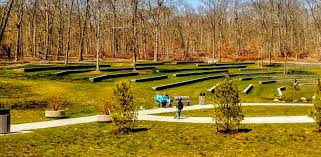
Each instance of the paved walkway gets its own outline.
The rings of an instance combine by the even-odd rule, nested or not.
[[[279,116],[277,117],[245,117],[245,119],[241,122],[244,124],[263,124],[272,123],[276,124],[289,123],[311,123],[315,121],[313,119],[306,116]],[[161,116],[147,115],[143,115],[138,117],[139,120],[152,121],[171,122],[191,123],[214,123],[212,118],[210,117],[188,117],[181,119],[176,119],[172,118],[175,116]]]
[[[20,124],[16,124],[11,126],[11,132],[19,132],[29,130],[33,130],[47,128],[63,126],[70,125],[85,123],[96,122],[96,116],[89,116],[87,117],[73,118],[56,120],[28,123]],[[189,117],[182,119],[174,119],[173,116],[157,116],[152,114],[155,114],[172,112],[176,112],[176,108],[156,108],[158,109],[143,110],[139,111],[138,120],[153,121],[171,122],[194,123],[213,123],[212,117]],[[278,117],[246,117],[242,123],[254,124],[273,123],[310,123],[315,121],[313,119],[306,116],[280,116]],[[242,106],[310,106],[313,104],[295,104],[273,103],[243,103]],[[213,105],[196,105],[192,106],[188,106],[184,107],[184,111],[191,110],[208,109],[213,107]]]

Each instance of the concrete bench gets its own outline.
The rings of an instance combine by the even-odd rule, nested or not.
[[[274,80],[269,80],[271,81],[260,81],[260,84],[267,84],[276,83],[278,81]]]
[[[175,96],[174,99],[177,103],[179,100],[180,99],[182,99],[183,104],[185,102],[187,102],[189,107],[190,103],[190,97],[188,96]]]
[[[161,75],[163,76],[159,76],[151,77],[143,78],[131,80],[133,82],[146,82],[158,80],[166,79],[169,77],[166,75]]]
[[[216,86],[211,87],[208,91],[208,92],[213,93],[214,93],[214,91],[217,87],[219,84],[214,85]]]
[[[243,93],[248,94],[253,88],[253,84],[250,84],[243,92]]]
[[[282,92],[286,90],[286,87],[284,86],[277,88],[279,98],[280,97],[284,94]]]
[[[239,80],[243,81],[252,80],[255,78],[251,77],[245,77],[243,78],[239,78]]]

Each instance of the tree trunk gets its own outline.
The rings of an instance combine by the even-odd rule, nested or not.
[[[101,18],[101,0],[98,0],[98,2],[97,6],[98,4],[97,8],[98,6],[97,13],[97,43],[96,47],[97,45],[96,64],[96,71],[98,72],[100,71],[99,60],[100,55],[101,51],[101,35],[100,24],[101,20],[100,22]]]
[[[67,30],[68,28],[67,37],[67,48],[65,56],[65,65],[69,64],[68,63],[69,57],[70,46],[71,38],[71,22],[73,7],[74,0],[69,0],[69,12],[68,23]]]

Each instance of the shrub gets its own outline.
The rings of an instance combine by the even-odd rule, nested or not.
[[[114,124],[119,132],[127,132],[131,130],[135,125],[137,118],[138,113],[137,112],[137,107],[134,102],[134,95],[130,82],[126,81],[127,82],[121,82],[117,83],[113,90],[112,105],[111,110],[111,114],[113,121]]]
[[[214,91],[214,102],[215,106],[214,107],[213,118],[217,127],[217,131],[219,131],[219,129],[224,129],[223,131],[228,133],[235,130],[234,128],[237,127],[237,132],[239,129],[240,124],[243,119],[244,119],[244,115],[242,115],[241,105],[240,103],[238,86],[235,83],[235,82],[228,77],[226,77],[223,83],[219,84],[217,87]]]
[[[53,110],[56,111],[60,110],[66,106],[67,105],[67,101],[65,100],[61,97],[55,96],[50,96],[52,97],[48,97],[47,100],[48,108]]]
[[[320,79],[318,79],[318,83],[317,88],[315,95],[315,99],[313,101],[313,107],[311,111],[310,112],[309,116],[314,119],[317,125],[317,131],[320,132],[321,132],[321,86]]]

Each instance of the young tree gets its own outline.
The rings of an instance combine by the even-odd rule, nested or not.
[[[244,115],[242,113],[239,95],[239,92],[238,87],[235,82],[228,77],[226,77],[224,81],[224,82],[217,86],[214,92],[214,98],[216,106],[213,109],[213,118],[217,127],[218,132],[220,128],[227,132],[229,132],[233,131],[236,126],[238,131],[241,121],[244,119]]]
[[[320,132],[321,132],[321,83],[319,78],[318,81],[317,90],[315,94],[315,99],[313,101],[313,108],[310,112],[309,116],[313,118],[315,121],[317,125],[317,131]]]
[[[117,83],[113,90],[112,104],[111,111],[111,115],[114,123],[116,127],[119,132],[127,132],[135,126],[135,121],[136,123],[138,113],[137,111],[137,107],[135,103],[134,97],[134,93],[131,85],[130,82],[120,82],[118,83]]]

